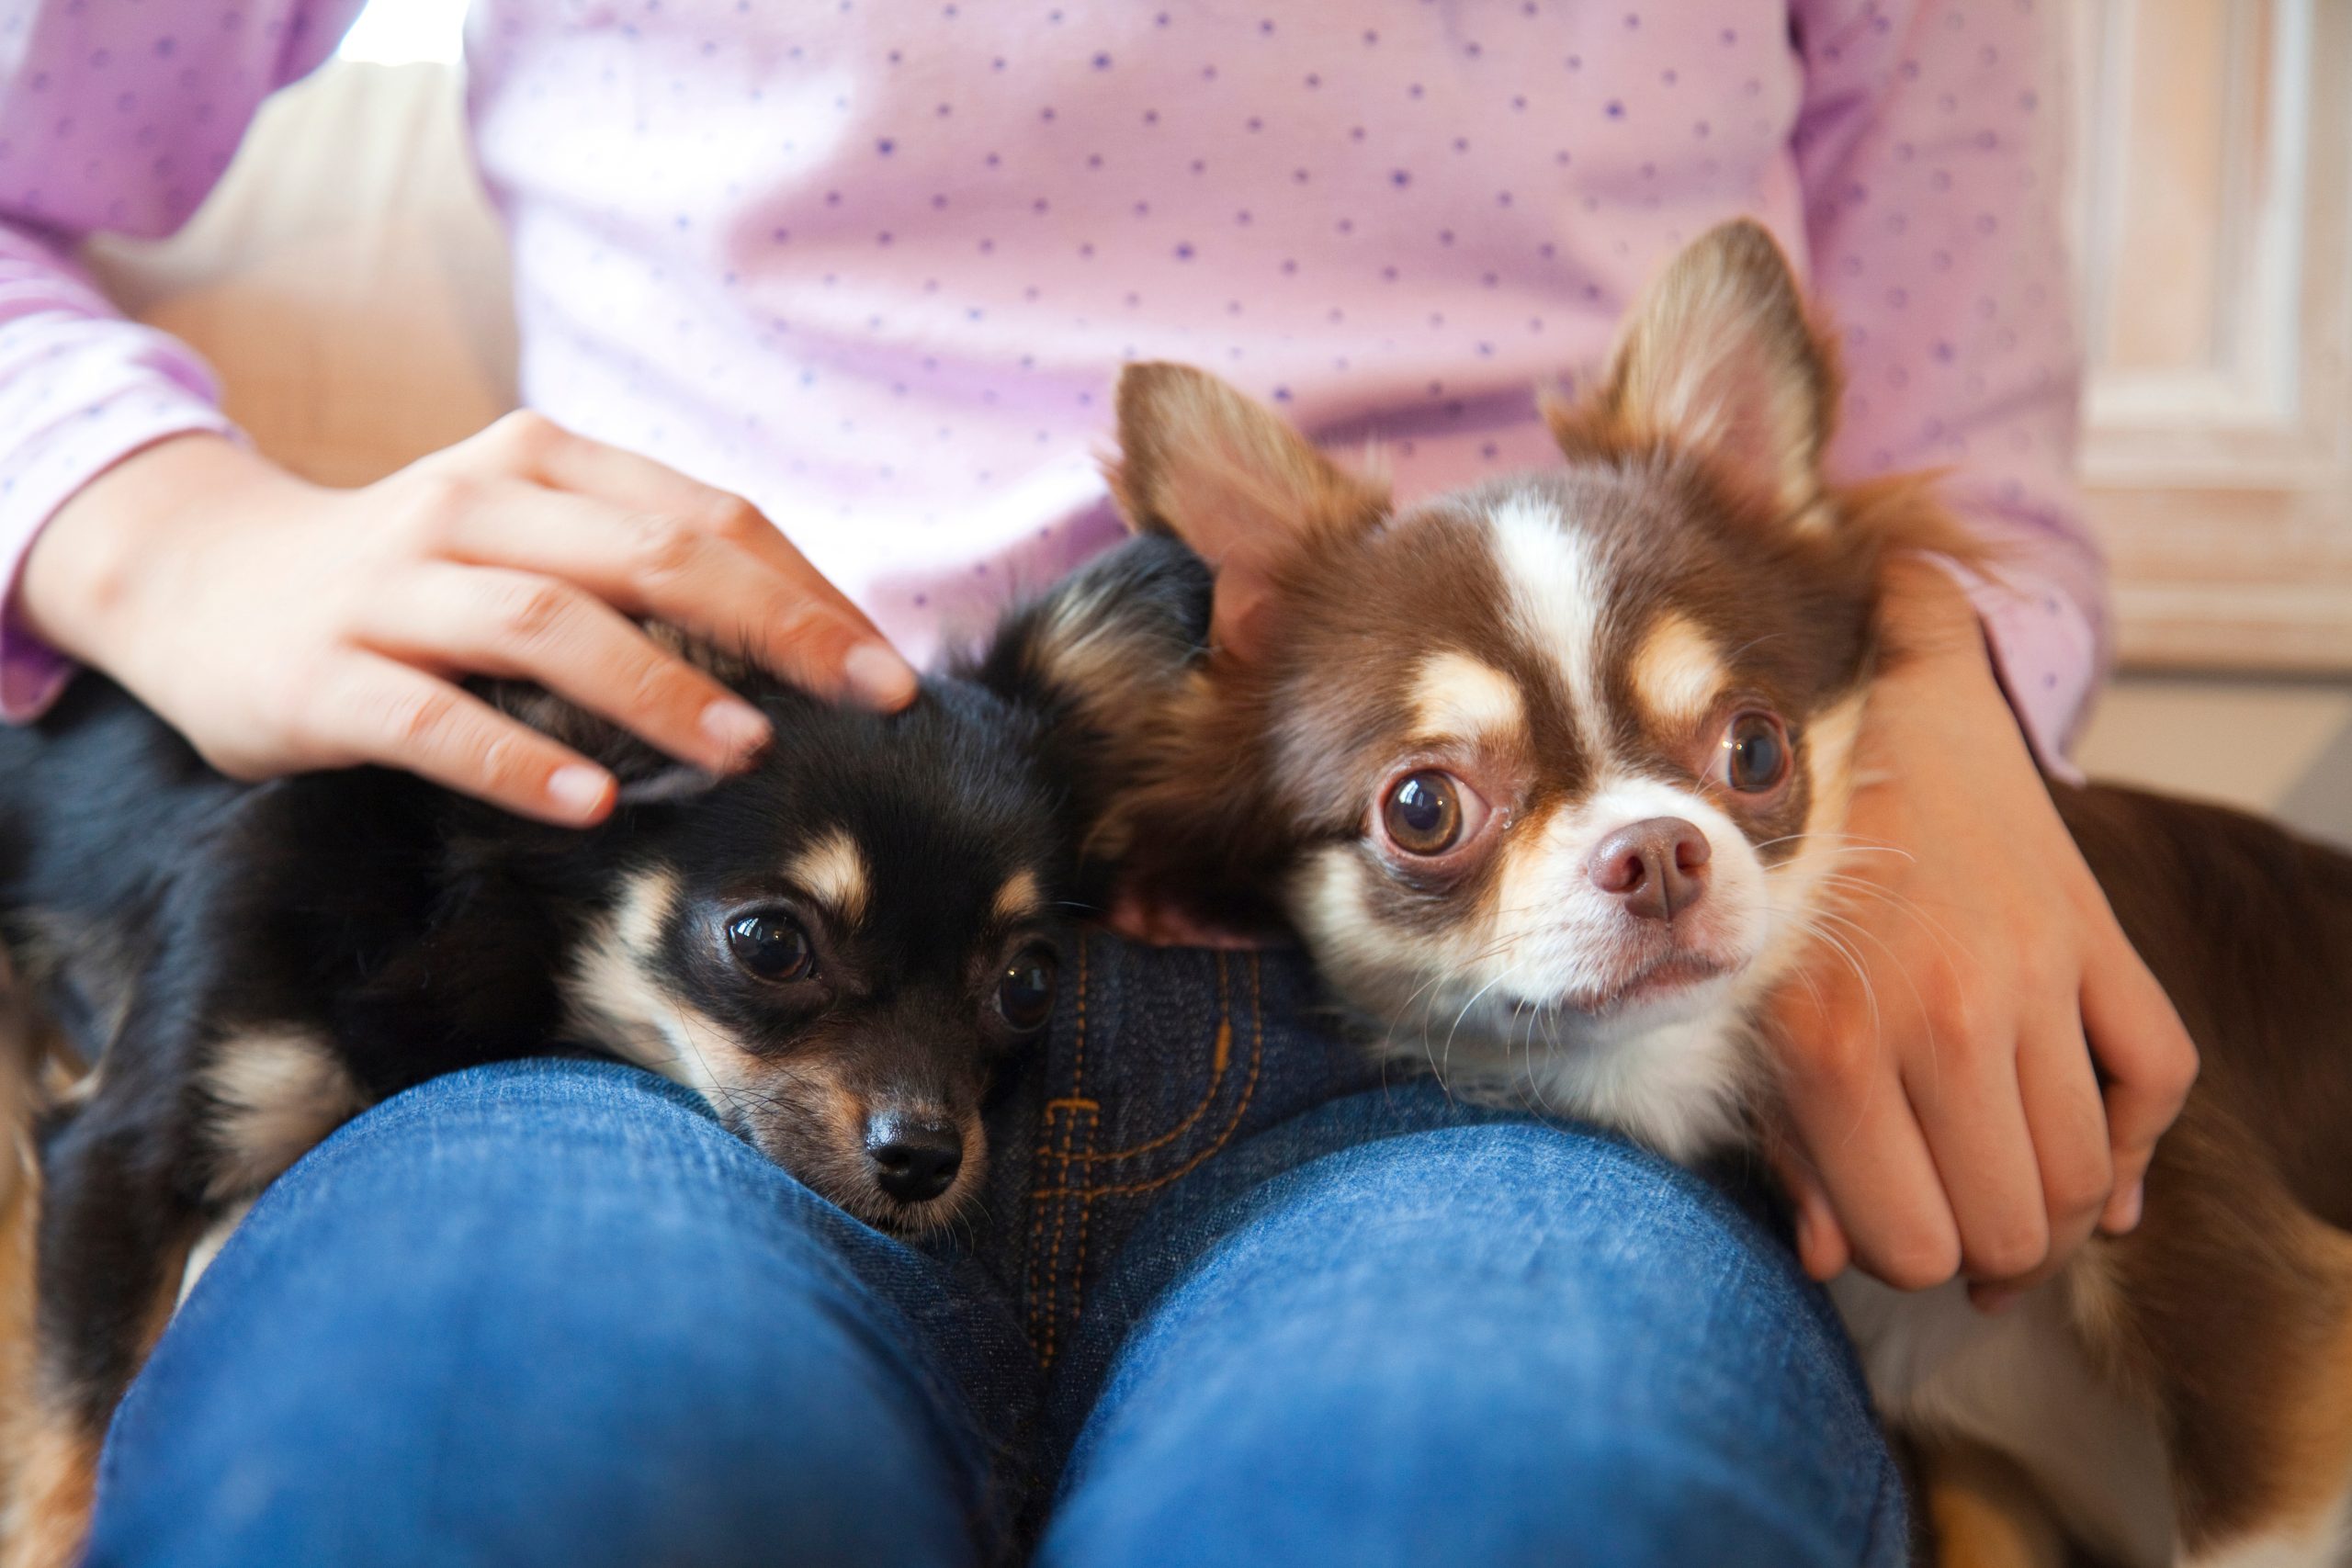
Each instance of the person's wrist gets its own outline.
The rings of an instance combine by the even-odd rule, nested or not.
[[[1954,644],[1982,645],[1981,623],[1973,602],[1957,574],[1934,557],[1908,553],[1887,562],[1882,571],[1882,616],[1887,631],[1923,652],[1950,652]]]
[[[265,504],[272,492],[309,487],[242,445],[208,432],[168,438],[131,455],[97,476],[65,502],[42,528],[27,556],[19,580],[17,607],[26,630],[60,652],[108,670],[119,670],[125,636],[143,620],[142,592],[162,538],[188,525],[194,510],[224,505],[242,512]]]

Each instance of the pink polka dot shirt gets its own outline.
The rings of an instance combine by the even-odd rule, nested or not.
[[[2008,589],[1978,593],[2015,705],[2046,759],[2063,750],[2100,663],[2102,578],[2071,483],[2079,363],[2063,243],[2062,9],[2054,0],[1273,0],[1204,6],[1177,0],[476,0],[468,32],[469,105],[477,158],[512,233],[526,400],[562,423],[750,497],[916,658],[1117,536],[1096,466],[1110,439],[1108,391],[1123,360],[1181,358],[1234,379],[1342,453],[1377,444],[1404,497],[1555,461],[1529,389],[1591,367],[1637,288],[1676,247],[1728,216],[1754,214],[1781,236],[1841,332],[1850,389],[1833,462],[1848,477],[1933,464],[1969,520],[2012,553]],[[260,98],[330,52],[354,0],[18,0],[0,6],[0,557],[7,573],[60,502],[120,456],[172,432],[224,428],[205,367],[179,344],[119,318],[65,258],[88,231],[166,232],[186,220],[221,173]],[[0,642],[0,707],[21,718],[54,692],[62,664],[10,621]]]

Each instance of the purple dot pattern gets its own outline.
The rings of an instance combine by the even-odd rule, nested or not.
[[[1109,0],[477,0],[469,33],[469,109],[479,165],[511,224],[526,401],[573,427],[747,495],[917,658],[1117,536],[1095,464],[1110,435],[1107,389],[1122,362],[1166,356],[1211,367],[1337,446],[1378,442],[1403,496],[1556,460],[1528,393],[1596,362],[1641,283],[1678,247],[1727,217],[1756,215],[1781,236],[1841,326],[1852,385],[1833,459],[1845,474],[1946,464],[1971,517],[2022,549],[2022,596],[1977,586],[2029,729],[2054,761],[2098,663],[2100,574],[2070,491],[2078,363],[2062,241],[2059,0],[1466,0],[1159,8]],[[220,428],[202,367],[178,346],[112,318],[51,247],[96,229],[160,233],[183,222],[219,176],[260,98],[328,53],[357,0],[0,0],[0,545],[11,564],[58,501],[116,457],[168,428]],[[0,629],[0,706],[21,716],[53,680],[54,663],[17,629]]]

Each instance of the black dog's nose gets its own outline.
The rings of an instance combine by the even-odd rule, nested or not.
[[[1685,819],[1661,817],[1636,822],[1613,833],[1593,851],[1587,866],[1588,875],[1601,891],[1621,897],[1628,912],[1639,918],[1670,922],[1675,914],[1698,901],[1706,887],[1710,847],[1704,832]]]
[[[865,1128],[865,1150],[883,1191],[901,1202],[919,1203],[938,1197],[953,1181],[961,1166],[964,1146],[959,1130],[946,1123],[915,1120],[892,1112],[882,1112],[870,1118]]]

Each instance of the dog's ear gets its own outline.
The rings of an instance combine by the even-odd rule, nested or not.
[[[1172,535],[1210,564],[1217,578],[1212,632],[1216,644],[1248,659],[1260,648],[1259,620],[1279,563],[1329,538],[1373,525],[1390,511],[1387,485],[1347,471],[1326,457],[1278,415],[1212,375],[1182,365],[1147,362],[1124,370],[1116,392],[1120,457],[1106,471],[1115,498],[1137,529]]]
[[[617,783],[617,804],[622,807],[662,805],[693,798],[721,782],[721,776],[668,756],[613,722],[537,685],[516,681],[500,680],[475,682],[472,689],[494,708],[568,747],[613,773]],[[665,625],[648,623],[644,628],[654,640],[738,692],[759,680],[745,660],[688,637]]]
[[[718,784],[720,776],[667,756],[615,724],[536,685],[511,681],[484,682],[477,690],[493,707],[568,747],[611,772],[618,784],[616,802],[622,807],[663,804],[690,798]]]
[[[968,675],[1015,705],[1044,716],[1049,728],[1104,738],[1145,721],[1204,652],[1210,634],[1213,581],[1208,567],[1186,543],[1162,535],[1145,535],[1095,558],[1067,576],[1054,589],[1005,615]]]
[[[1817,517],[1823,494],[1819,461],[1832,430],[1839,383],[1832,351],[1809,323],[1792,270],[1771,235],[1753,220],[1738,220],[1719,225],[1685,248],[1650,285],[1627,319],[1599,390],[1580,403],[1545,405],[1555,435],[1570,456],[1666,439],[1705,457],[1723,479],[1796,523]]]
[[[1110,824],[1115,804],[1133,784],[1207,649],[1214,583],[1207,565],[1182,541],[1164,536],[1146,534],[1085,564],[1045,595],[1012,611],[1001,622],[988,648],[960,672],[1033,717],[1044,773],[1064,790],[1074,830],[1086,858],[1105,863],[1124,854],[1124,842]]]

